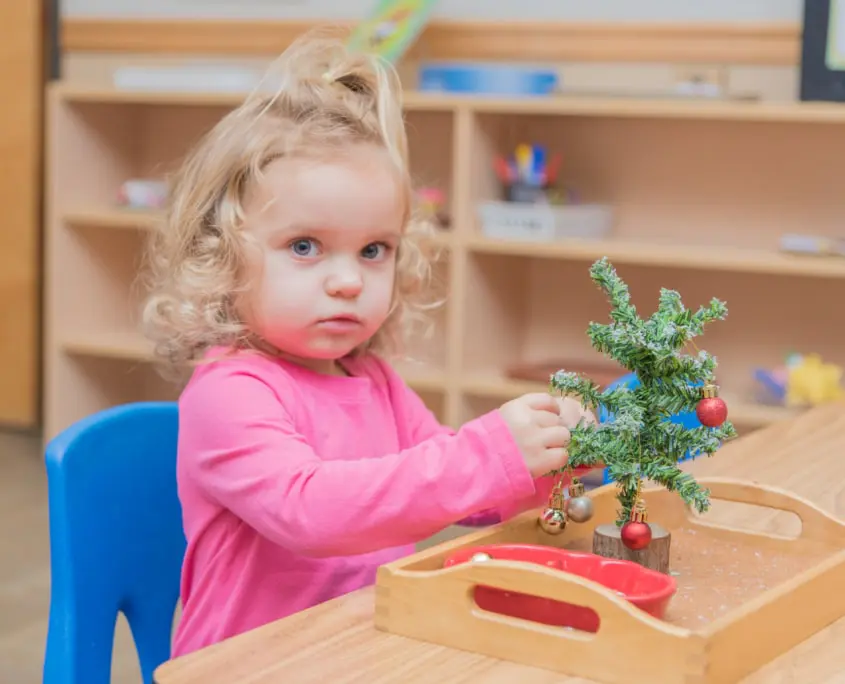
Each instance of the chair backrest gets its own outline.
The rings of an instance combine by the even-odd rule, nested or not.
[[[173,620],[179,593],[179,581],[185,543],[176,483],[176,456],[178,425],[177,404],[169,402],[143,402],[114,407],[95,414],[69,427],[47,445],[45,457],[48,481],[51,567],[50,615],[44,666],[44,684],[106,684],[110,681],[114,633],[118,611],[126,615],[137,649],[144,683],[150,684],[154,669],[169,658]]]
[[[693,429],[702,426],[694,411],[685,413],[680,413],[669,417],[670,422],[680,424],[687,429]],[[629,373],[619,378],[615,381],[607,386],[608,389],[613,389],[620,386],[626,386],[631,389],[638,387],[640,383],[635,373]],[[600,407],[599,414],[596,418],[601,422],[605,422],[613,418],[604,407]],[[607,483],[612,482],[607,468],[605,468],[603,476],[603,483]],[[688,460],[692,455],[688,452],[682,460]]]

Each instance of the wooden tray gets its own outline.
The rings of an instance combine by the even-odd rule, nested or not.
[[[765,508],[791,512],[801,518],[801,531],[795,538],[719,525],[688,510],[679,497],[661,488],[643,490],[651,518],[672,532],[672,570],[679,584],[665,620],[655,619],[594,582],[537,565],[494,560],[442,568],[444,556],[458,547],[500,543],[534,543],[590,551],[594,526],[614,521],[617,504],[613,484],[594,490],[595,516],[588,524],[572,524],[558,537],[546,535],[536,524],[538,511],[529,511],[509,521],[435,546],[379,568],[376,584],[375,625],[379,630],[597,681],[625,684],[702,684],[735,682],[845,615],[845,525],[808,501],[776,488],[723,478],[699,478],[699,483],[710,488],[715,510],[720,501],[745,503],[764,508],[754,516],[773,514]],[[473,600],[473,588],[478,584],[585,606],[597,612],[601,625],[595,634],[547,626],[480,610]]]

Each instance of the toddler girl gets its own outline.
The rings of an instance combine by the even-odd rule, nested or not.
[[[181,655],[374,582],[377,567],[414,551],[413,544],[466,517],[493,508],[503,518],[540,503],[550,490],[534,480],[565,463],[569,434],[556,399],[541,393],[520,397],[454,431],[442,426],[384,359],[399,341],[410,317],[421,310],[428,268],[411,215],[411,187],[399,91],[394,74],[369,57],[347,54],[341,43],[306,38],[287,50],[269,76],[277,78],[273,93],[259,89],[204,137],[185,162],[173,186],[168,218],[151,251],[153,290],[144,315],[159,355],[172,364],[194,366],[179,401],[178,487],[187,542],[181,585],[183,612],[175,637],[174,655]]]

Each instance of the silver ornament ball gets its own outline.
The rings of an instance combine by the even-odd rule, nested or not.
[[[588,521],[593,517],[594,511],[594,506],[591,497],[579,496],[568,500],[567,511],[568,517],[573,521],[577,523],[583,523]]]

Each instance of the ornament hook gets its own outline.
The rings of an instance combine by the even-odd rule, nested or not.
[[[702,395],[704,399],[713,398],[717,398],[719,395],[719,386],[711,382],[708,382],[703,386],[702,391]]]

